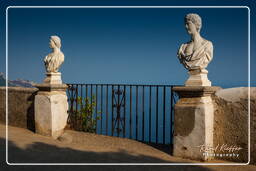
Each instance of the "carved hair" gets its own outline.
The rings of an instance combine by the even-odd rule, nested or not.
[[[190,21],[194,24],[195,24],[197,30],[199,33],[202,25],[202,21],[201,18],[198,14],[192,13],[188,14],[185,16],[185,22]]]
[[[62,47],[61,46],[61,39],[57,36],[51,36],[51,39],[58,48]]]

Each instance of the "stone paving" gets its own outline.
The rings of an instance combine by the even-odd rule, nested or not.
[[[36,134],[26,129],[8,126],[8,162],[11,163],[85,163],[95,163],[93,164],[102,163],[147,163],[145,164],[156,163],[160,164],[169,163],[196,163],[201,161],[195,161],[174,157],[149,145],[139,142],[133,140],[120,138],[73,131],[69,130],[66,130],[62,137],[56,140]],[[75,166],[80,169],[87,167],[90,170],[169,170],[245,170],[256,170],[256,166],[252,165],[242,166],[224,166],[212,165],[214,166],[205,165],[187,166],[189,165],[176,166],[116,166]],[[68,166],[9,166],[2,160],[2,166],[4,166],[4,170],[44,170],[50,167],[59,170],[75,170]],[[5,158],[5,125],[0,124],[0,131],[1,159]],[[212,161],[215,163],[223,162],[224,163],[229,163],[226,161]]]

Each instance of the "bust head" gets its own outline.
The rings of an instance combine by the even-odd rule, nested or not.
[[[49,42],[50,48],[56,48],[54,47],[60,48],[61,46],[61,39],[57,36],[51,36],[50,39],[50,44]]]
[[[191,14],[187,14],[185,17],[185,25],[187,30],[189,34],[195,34],[193,33],[198,32],[199,34],[202,25],[202,21],[200,16],[197,14],[189,13]]]

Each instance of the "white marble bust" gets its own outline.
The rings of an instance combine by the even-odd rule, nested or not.
[[[200,16],[196,14],[187,14],[185,17],[185,24],[188,34],[190,34],[191,38],[191,40],[190,41],[186,43],[181,45],[178,51],[178,57],[180,61],[184,66],[184,67],[190,71],[191,70],[195,70],[200,69],[198,70],[203,70],[206,68],[213,57],[213,47],[212,42],[205,39],[200,35],[200,30],[202,26],[202,21]]]
[[[52,53],[49,54],[45,57],[44,62],[47,73],[53,72],[54,73],[58,72],[59,69],[61,65],[64,61],[64,54],[62,53],[60,49],[61,47],[61,39],[57,36],[51,36],[50,39],[49,46],[52,50]]]

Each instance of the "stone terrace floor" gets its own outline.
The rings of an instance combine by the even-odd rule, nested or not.
[[[9,141],[8,159],[9,163],[96,163],[149,163],[195,163],[200,162],[174,157],[165,152],[146,144],[128,139],[98,135],[68,130],[66,130],[62,137],[56,140],[36,134],[26,129],[9,126],[9,136],[8,143]],[[218,165],[210,166],[205,165],[195,166],[179,166],[174,166],[87,166],[91,170],[139,170],[217,170],[256,170],[256,166],[252,165],[244,166],[216,166]],[[75,170],[68,166],[8,166],[5,162],[4,166],[4,170],[44,170],[48,167],[53,167],[57,170]],[[4,163],[3,159],[5,159],[5,125],[0,124],[0,147],[2,163]],[[225,161],[212,161],[216,162],[228,163]],[[81,169],[86,166],[75,166]]]

